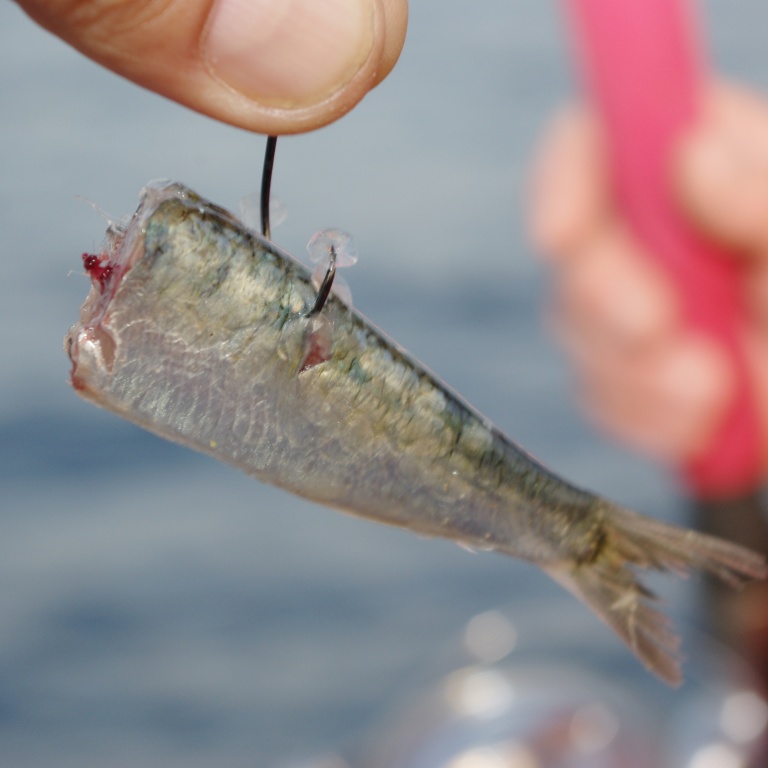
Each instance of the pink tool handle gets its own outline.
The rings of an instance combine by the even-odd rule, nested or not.
[[[701,237],[680,213],[671,190],[671,154],[676,137],[694,120],[698,111],[703,68],[694,32],[693,13],[686,0],[567,0],[587,83],[606,129],[616,191],[621,208],[639,238],[676,283],[690,326],[718,340],[730,356],[737,375],[737,392],[728,413],[707,451],[689,462],[684,471],[695,492],[702,497],[727,497],[756,489],[760,483],[760,439],[755,402],[739,332],[744,320],[737,264]]]

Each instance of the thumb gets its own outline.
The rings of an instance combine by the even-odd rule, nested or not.
[[[18,0],[29,16],[94,60],[141,85],[203,113],[236,126],[264,133],[295,133],[320,127],[343,115],[392,69],[403,45],[407,15],[407,0]]]

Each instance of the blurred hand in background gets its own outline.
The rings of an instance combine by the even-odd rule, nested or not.
[[[392,70],[402,49],[407,22],[407,0],[19,0],[19,4],[34,20],[94,60],[138,84],[207,115],[239,127],[263,133],[280,134],[312,130],[336,120],[352,108]]]
[[[681,315],[681,304],[666,274],[644,254],[612,200],[607,163],[596,117],[584,108],[570,108],[555,120],[545,139],[534,171],[531,224],[534,245],[546,256],[553,274],[552,315],[555,329],[576,370],[581,396],[590,415],[610,432],[657,457],[679,464],[707,445],[733,394],[733,374],[727,358],[714,343],[687,328]],[[735,85],[719,83],[710,86],[700,123],[679,143],[670,179],[682,209],[706,235],[726,246],[741,262],[745,305],[750,317],[744,333],[758,396],[764,436],[768,439],[768,103],[759,96]],[[768,468],[768,452],[764,448],[764,465]]]

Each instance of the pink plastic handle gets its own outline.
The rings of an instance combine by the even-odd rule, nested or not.
[[[692,123],[698,112],[703,68],[694,30],[694,16],[687,0],[567,0],[588,88],[604,123],[616,191],[621,207],[635,232],[677,285],[690,325],[718,340],[730,355],[737,374],[737,394],[709,449],[685,466],[685,475],[700,497],[727,497],[754,490],[761,483],[759,434],[755,400],[739,333],[744,321],[737,263],[703,239],[679,212],[671,190],[671,151],[681,131]]]

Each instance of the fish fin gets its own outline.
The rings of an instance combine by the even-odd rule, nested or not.
[[[745,548],[718,538],[669,525],[611,504],[602,517],[601,541],[588,560],[575,563],[564,562],[545,568],[553,578],[587,604],[630,648],[648,669],[672,685],[679,685],[682,679],[679,654],[679,639],[672,629],[669,619],[652,605],[656,598],[637,578],[633,568],[642,568],[685,575],[692,569],[700,569],[710,572],[732,586],[738,587],[753,579],[764,579],[768,573],[765,558]]]

